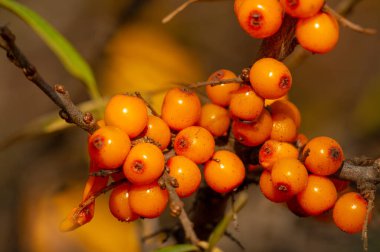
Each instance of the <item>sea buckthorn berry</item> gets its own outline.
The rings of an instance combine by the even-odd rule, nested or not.
[[[201,104],[199,99],[197,95],[193,92],[189,90],[185,89],[175,88],[171,88],[166,94],[163,103],[161,111],[161,115],[162,119],[166,122],[171,129],[176,130],[181,130],[185,128],[193,125],[199,120],[201,112]]]
[[[201,180],[201,173],[198,166],[194,162],[187,158],[183,156],[173,156],[167,161],[167,165],[169,169],[169,175],[177,180],[179,186],[175,189],[179,197],[188,197],[197,190],[200,184]]]
[[[272,119],[268,111],[264,109],[257,121],[248,123],[234,120],[232,126],[232,131],[235,137],[238,141],[244,145],[249,146],[257,146],[261,144],[267,140],[270,136],[272,129]]]
[[[300,112],[297,107],[297,106],[288,100],[277,100],[269,106],[269,110],[271,111],[271,114],[276,114],[280,113],[288,115],[295,123],[297,128],[299,128],[301,123],[301,116]]]
[[[156,116],[150,115],[148,121],[147,126],[144,132],[144,136],[145,136],[149,137],[161,145],[158,147],[162,150],[165,150],[169,144],[171,139],[171,134],[169,126],[167,125],[165,121],[160,118]]]
[[[314,174],[327,176],[332,174],[339,170],[343,162],[344,158],[343,151],[341,147],[334,139],[327,137],[322,136],[320,137],[316,137],[310,140],[306,145],[303,150],[302,154],[304,158],[304,162],[307,169]]]
[[[274,114],[272,115],[273,125],[270,138],[274,140],[282,141],[287,142],[294,142],[297,136],[297,128],[295,123],[292,118],[285,114],[279,113],[278,114]]]
[[[211,133],[207,130],[202,127],[196,126],[192,126],[184,129],[179,132],[176,137],[174,141],[174,148],[177,155],[181,155],[186,157],[198,164],[203,163],[210,159],[214,152],[215,142],[213,137]]]
[[[198,125],[206,129],[214,136],[218,137],[222,136],[226,134],[230,124],[230,118],[227,110],[224,108],[218,105],[209,103],[202,106],[201,115]]]
[[[343,195],[337,200],[333,209],[333,219],[335,223],[342,231],[353,234],[361,231],[365,221],[368,204],[366,200],[359,194],[355,192],[350,192]]]
[[[139,216],[131,210],[129,203],[129,194],[130,186],[127,182],[118,186],[114,189],[112,191],[109,198],[109,208],[112,215],[120,221],[130,222],[135,220],[139,218]]]
[[[285,10],[285,12],[291,16],[298,18],[305,18],[313,16],[319,12],[324,4],[325,0],[280,0],[280,2]]]
[[[279,61],[275,59],[271,58],[262,58],[254,63],[251,69],[250,74],[250,81],[254,91],[258,95],[266,99],[276,99],[281,97],[287,94],[290,89],[292,85],[292,76],[289,70],[286,65]]]
[[[321,12],[312,17],[305,19],[299,19],[296,26],[296,36],[298,41],[303,48],[314,53],[319,53],[321,54],[326,53],[333,49],[336,45],[338,41],[339,37],[339,27],[337,22],[335,18],[328,14]]]
[[[280,202],[284,202],[290,199],[291,195],[287,192],[278,190],[273,184],[270,172],[266,170],[264,170],[261,175],[260,178],[259,183],[260,189],[264,196],[268,199],[273,202],[279,203]]]
[[[165,162],[163,154],[159,148],[155,145],[150,143],[139,143],[133,147],[127,157],[125,162],[123,166],[123,171],[125,176],[131,183],[136,184],[147,184],[151,183],[160,177],[164,170]]]
[[[129,192],[129,204],[133,212],[141,217],[148,218],[155,218],[161,215],[161,214],[165,209],[167,205],[169,197],[167,190],[162,190],[156,181],[150,184],[144,185],[131,185]]]
[[[251,36],[255,38],[264,38],[268,37],[272,35],[278,31],[282,23],[283,10],[278,0],[249,0],[242,3],[238,9],[237,15],[240,26]]]
[[[95,193],[99,192],[107,186],[109,178],[107,175],[107,177],[95,176],[89,176],[89,177],[86,182],[84,192],[83,190],[83,195],[82,199],[83,201],[94,195]]]
[[[277,161],[273,166],[271,174],[272,179],[274,187],[278,190],[285,192],[293,196],[305,189],[307,185],[308,181],[308,174],[306,169],[302,163],[298,160],[294,158],[285,158]]]
[[[239,83],[226,83],[228,84],[209,85],[206,86],[206,91],[207,95],[211,101],[212,103],[225,107],[229,105],[231,98],[231,93],[239,89],[240,85]],[[226,79],[230,79],[237,78],[237,76],[231,71],[225,69],[221,69],[213,73],[208,79],[208,81],[217,81]]]
[[[269,171],[271,171],[274,164],[277,161],[284,158],[292,158],[297,159],[299,154],[297,149],[292,145],[288,143],[274,140],[267,140],[262,146],[259,151],[259,162],[261,166],[265,169]]]
[[[231,191],[237,187],[243,182],[245,175],[245,169],[244,165],[240,159],[237,155],[229,151],[223,150],[219,150],[221,151],[216,151],[212,157],[212,159],[207,162],[204,167],[204,174],[206,182],[213,190],[219,193],[226,193]]]
[[[306,144],[307,144],[309,140],[304,134],[300,133],[298,134],[297,135],[297,136],[295,140],[295,144],[297,148],[301,150],[302,149],[303,149]]]
[[[287,202],[287,206],[290,211],[294,214],[299,217],[305,217],[309,216],[305,211],[300,205],[298,202],[297,197],[296,195],[289,200]]]
[[[287,94],[279,98],[275,99],[265,99],[264,104],[265,107],[267,107],[274,103],[275,102],[281,100],[288,100],[288,96]]]
[[[300,206],[304,209],[306,213],[312,216],[319,215],[333,207],[336,201],[337,197],[337,192],[335,187],[331,180],[325,177],[321,176],[313,175],[309,175],[308,183],[305,189],[297,195],[297,199]]]
[[[105,111],[104,118],[106,125],[110,126],[114,126],[119,128],[126,132],[131,139],[139,135],[144,129],[148,121],[148,117],[147,108],[143,100],[139,98],[134,96],[124,95],[116,95],[111,98],[106,106]]]
[[[107,126],[106,125],[104,120],[98,120],[96,123],[100,128],[103,127]]]
[[[118,167],[122,165],[131,147],[131,143],[129,138],[127,134],[123,131],[118,128],[110,126],[106,126],[97,130],[89,137],[88,144],[88,148],[91,159],[95,162],[98,167],[106,169],[113,169]]]
[[[253,91],[251,87],[245,86],[232,93],[232,96],[229,108],[230,112],[233,117],[238,118],[242,120],[252,121],[257,119],[260,115],[264,107],[264,99],[259,96]]]

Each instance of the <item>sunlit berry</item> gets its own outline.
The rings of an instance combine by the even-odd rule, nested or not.
[[[230,112],[233,117],[238,118],[242,120],[253,121],[257,119],[260,115],[264,107],[264,99],[256,94],[251,87],[247,86],[243,86],[238,90],[232,93],[232,96],[229,108]]]
[[[278,190],[273,184],[270,172],[266,170],[264,170],[261,175],[260,178],[259,183],[260,189],[264,196],[271,201],[278,203],[288,201],[291,196],[292,195],[287,192]]]
[[[123,184],[118,186],[114,189],[112,191],[109,198],[109,208],[112,215],[120,221],[130,222],[135,220],[139,218],[139,216],[131,210],[129,203],[129,194],[130,186],[127,182]]]
[[[269,106],[269,110],[271,111],[271,114],[278,114],[280,113],[285,114],[291,118],[292,118],[295,123],[297,128],[299,128],[301,123],[301,115],[299,110],[296,105],[295,105],[291,102],[289,100],[281,99],[283,100],[278,100],[274,102]]]
[[[226,83],[228,84],[208,85],[206,87],[206,91],[207,95],[211,101],[212,103],[225,107],[229,105],[231,98],[231,93],[239,89],[240,85],[239,83]],[[221,69],[213,73],[208,79],[208,81],[216,81],[228,79],[233,79],[238,77],[231,71],[225,69]]]
[[[294,142],[297,136],[297,128],[295,123],[292,118],[285,114],[279,113],[277,114],[272,114],[273,125],[270,138],[273,140],[288,142]]]
[[[262,146],[259,151],[259,162],[261,166],[267,170],[271,171],[274,164],[277,161],[284,158],[292,158],[297,159],[299,154],[297,149],[292,145],[288,143],[274,140],[267,140]]]
[[[214,104],[209,103],[202,106],[201,115],[198,125],[206,129],[214,136],[219,137],[224,135],[227,133],[230,123],[230,118],[227,110],[224,108],[215,104]]]
[[[147,126],[144,132],[144,136],[148,137],[152,139],[157,142],[160,146],[158,147],[162,150],[165,150],[169,144],[171,139],[171,134],[170,129],[166,123],[165,121],[164,121],[160,118],[156,116],[150,115],[148,121]]]

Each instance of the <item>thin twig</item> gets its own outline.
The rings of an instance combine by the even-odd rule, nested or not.
[[[90,173],[89,176],[100,177],[106,177],[111,175],[114,174],[122,172],[122,168],[120,167],[121,168],[113,169],[103,169]]]
[[[171,20],[178,14],[181,12],[187,7],[193,3],[200,1],[201,0],[188,0],[185,2],[170,13],[168,15],[162,19],[162,23],[167,23]]]
[[[375,194],[375,190],[371,190],[371,191],[367,200],[368,200],[367,210],[366,213],[365,220],[363,225],[362,234],[363,246],[363,250],[366,252],[368,251],[368,225],[371,214],[374,207]]]
[[[141,94],[140,92],[135,92],[135,95],[141,99],[142,100],[143,100],[146,105],[150,111],[151,111],[152,115],[159,117],[160,117],[160,114],[153,108],[149,102],[145,99],[144,98]]]
[[[209,85],[213,86],[218,85],[225,84],[240,83],[244,83],[244,81],[239,77],[235,78],[227,79],[214,80],[201,82],[194,83],[187,86],[187,88],[196,88]]]

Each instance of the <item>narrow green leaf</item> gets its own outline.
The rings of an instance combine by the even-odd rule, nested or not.
[[[239,212],[243,207],[246,203],[248,199],[248,193],[244,192],[243,192],[241,193],[240,193],[238,198],[235,202],[233,206],[219,223],[211,234],[209,238],[209,246],[207,250],[208,251],[212,251],[212,250],[217,243],[224,235],[225,231],[228,227],[233,218],[234,214]]]
[[[58,57],[68,72],[83,82],[87,87],[92,98],[96,99],[100,97],[99,93],[93,73],[90,67],[87,63],[76,50],[58,31],[39,15],[27,7],[15,1],[7,0],[0,0],[0,6],[1,6],[14,13],[30,26],[45,42]]]
[[[179,245],[175,245],[169,246],[155,250],[154,252],[186,252],[199,251],[199,248],[197,246],[189,244],[177,244]]]

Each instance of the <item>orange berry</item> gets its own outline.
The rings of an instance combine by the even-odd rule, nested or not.
[[[242,3],[238,9],[237,15],[240,26],[251,36],[255,38],[264,38],[268,37],[272,35],[278,31],[282,23],[283,10],[278,0],[249,0]]]
[[[103,120],[99,120],[96,122],[99,127],[102,128],[100,127],[105,127],[106,125],[105,121]]]
[[[321,136],[323,137],[316,137],[312,139],[308,142],[304,148],[302,154],[304,158],[305,156],[304,162],[307,169],[314,174],[327,176],[332,174],[338,171],[342,164],[344,159],[344,155],[342,149],[338,143],[334,139],[327,137]]]
[[[229,108],[232,116],[238,118],[242,120],[252,121],[257,119],[260,115],[264,107],[264,99],[259,96],[253,91],[251,87],[245,86],[232,93],[232,96]]]
[[[300,206],[304,209],[306,213],[312,216],[319,215],[333,207],[337,198],[337,192],[334,185],[331,180],[325,177],[321,176],[313,175],[309,175],[307,186],[304,190],[297,195],[297,199]]]
[[[155,218],[161,215],[161,214],[165,209],[167,205],[169,197],[167,190],[162,190],[156,181],[150,184],[144,185],[131,185],[129,192],[129,204],[132,211],[136,214],[142,217],[147,218]]]
[[[261,144],[267,140],[270,136],[272,129],[272,119],[268,111],[264,109],[262,113],[256,122],[252,122],[248,123],[234,120],[232,126],[232,131],[235,137],[238,141],[244,145],[249,146],[257,146]]]
[[[264,168],[269,171],[271,171],[274,164],[277,161],[284,158],[292,158],[297,159],[298,157],[298,150],[292,145],[288,143],[274,140],[267,140],[262,146],[259,151],[259,159],[260,165]]]
[[[305,145],[306,145],[309,140],[304,134],[300,133],[299,134],[298,133],[295,141],[295,144],[298,149],[303,149]]]
[[[239,157],[235,154],[229,151],[225,150],[219,150],[221,151],[216,151],[212,157],[212,159],[207,162],[204,167],[204,174],[206,182],[213,190],[219,193],[226,193],[231,191],[237,187],[243,182],[245,175],[245,169],[244,165]]]
[[[199,120],[201,112],[201,104],[199,99],[197,95],[193,92],[189,90],[185,89],[175,88],[171,88],[166,94],[163,103],[161,111],[161,115],[162,119],[166,122],[171,129],[176,130],[181,130],[185,128],[193,125]]]
[[[156,116],[150,115],[148,119],[147,127],[146,128],[144,132],[144,136],[151,138],[155,141],[160,144],[159,148],[162,150],[165,150],[169,144],[171,140],[171,134],[170,129],[164,120]]]
[[[234,11],[237,16],[238,14],[238,10],[239,12],[240,7],[244,1],[247,1],[245,0],[235,0],[234,3]]]
[[[325,0],[280,0],[280,2],[285,10],[285,12],[291,16],[298,18],[305,18],[313,16],[319,12],[324,4]]]
[[[287,94],[279,98],[275,99],[265,99],[264,104],[265,107],[269,106],[273,103],[280,100],[288,100],[288,96]]]
[[[290,195],[295,195],[305,189],[307,185],[308,181],[308,174],[306,169],[302,163],[298,160],[294,158],[283,158],[274,163],[271,174],[272,179],[274,187],[278,190],[285,192]]]
[[[225,107],[229,105],[231,98],[231,93],[239,89],[240,85],[239,83],[228,83],[226,84],[222,84],[211,86],[213,85],[207,85],[206,87],[206,91],[207,95],[211,101],[212,103]],[[224,69],[222,69],[213,73],[208,79],[208,81],[217,81],[226,79],[230,79],[237,78],[237,77],[232,71]]]
[[[130,186],[127,182],[118,186],[114,189],[112,191],[109,198],[109,208],[112,215],[120,221],[130,222],[135,220],[139,218],[139,216],[131,210],[129,203],[129,194]]]
[[[289,70],[286,65],[279,61],[275,59],[271,58],[262,58],[254,63],[250,71],[250,82],[256,94],[266,99],[276,99],[281,97],[287,94],[290,89],[292,85],[292,76]]]
[[[321,12],[311,17],[306,19],[299,19],[296,26],[296,36],[298,41],[302,47],[314,53],[326,53],[333,49],[336,45],[338,41],[339,37],[339,27],[337,22],[335,18],[330,15],[326,13]]]
[[[109,101],[105,109],[104,118],[106,125],[110,126],[114,126],[119,128],[126,132],[131,139],[139,135],[144,129],[148,121],[148,117],[147,108],[144,102],[139,98],[134,96],[124,95],[114,95]]]
[[[123,131],[118,128],[110,126],[106,126],[97,130],[89,137],[88,144],[88,148],[91,159],[95,162],[98,167],[106,169],[113,169],[118,167],[122,165],[131,147],[131,143],[129,138],[127,134]]]
[[[266,170],[264,170],[261,175],[260,178],[259,183],[260,189],[264,196],[271,201],[276,203],[283,202],[287,201],[291,196],[292,195],[287,192],[278,190],[273,184],[270,172]]]
[[[206,129],[214,136],[219,137],[225,135],[226,135],[228,129],[230,124],[230,118],[227,110],[224,108],[215,104],[214,104],[209,103],[202,106],[201,115],[198,125]]]
[[[277,100],[269,106],[269,110],[271,111],[271,114],[276,114],[280,113],[285,114],[291,118],[295,123],[297,128],[299,128],[301,123],[301,116],[300,112],[297,107],[297,106],[288,100]]]
[[[194,162],[187,158],[183,156],[173,156],[167,161],[167,165],[170,171],[169,174],[170,176],[175,178],[179,185],[176,189],[176,191],[179,197],[187,197],[194,193],[198,188],[200,184],[201,180],[201,173],[198,166]]]
[[[368,203],[359,193],[354,192],[350,192],[343,195],[337,200],[333,209],[333,219],[336,225],[343,231],[351,234],[356,233],[361,231],[365,221]]]
[[[274,140],[282,141],[287,142],[294,142],[297,136],[297,128],[295,123],[292,118],[285,114],[279,113],[278,114],[274,114],[272,115],[273,125],[270,138]]]
[[[192,126],[184,129],[179,132],[176,137],[174,141],[174,149],[177,155],[181,155],[186,157],[198,164],[203,163],[210,159],[214,152],[215,142],[213,137],[211,133],[207,130],[201,127],[197,126]]]
[[[82,198],[83,201],[94,195],[95,193],[99,192],[106,187],[108,183],[109,177],[91,176],[90,175],[88,179],[87,179],[83,193],[83,197]]]
[[[151,183],[160,177],[164,170],[165,162],[163,154],[159,148],[153,144],[149,143],[139,143],[131,149],[130,153],[129,153],[123,166],[123,171],[125,176],[131,183],[136,184],[147,184]]]

